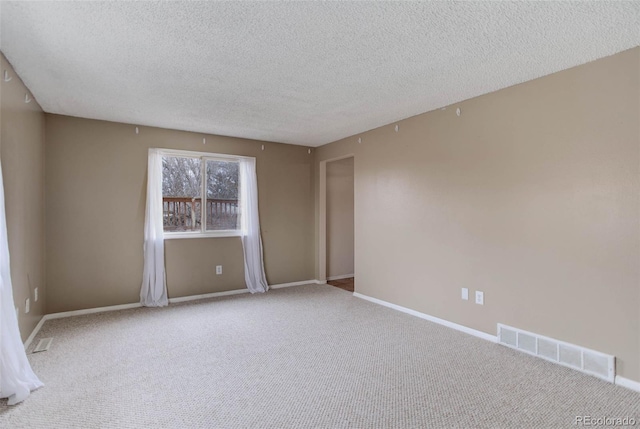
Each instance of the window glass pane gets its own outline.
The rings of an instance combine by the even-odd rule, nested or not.
[[[197,231],[201,230],[201,170],[201,160],[197,158],[163,156],[163,215],[164,231],[170,232],[179,231]]]
[[[239,166],[238,162],[219,161],[207,160],[206,165],[206,180],[207,204],[206,208],[207,218],[206,230],[233,230],[238,229],[239,215],[238,197],[239,187]]]

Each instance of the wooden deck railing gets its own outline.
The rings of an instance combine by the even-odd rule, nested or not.
[[[163,222],[165,231],[196,231],[201,229],[201,198],[175,197],[163,197]],[[238,210],[238,200],[228,199],[206,199],[206,208],[207,230],[228,230],[237,228]]]

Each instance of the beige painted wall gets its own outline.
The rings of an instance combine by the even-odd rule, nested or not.
[[[355,155],[356,210],[355,261],[358,292],[495,335],[499,322],[616,355],[618,375],[640,382],[640,47],[626,52],[399,122],[397,134],[392,124],[321,147],[316,152],[316,176],[319,162],[350,153]],[[485,291],[485,306],[459,299],[461,287]],[[461,107],[461,117],[456,116],[456,108]],[[382,196],[388,204],[378,204]]]
[[[44,114],[36,100],[25,103],[25,94],[29,91],[4,56],[0,54],[1,60],[1,72],[8,71],[12,81],[6,82],[0,77],[0,158],[2,163],[6,213],[14,299],[16,305],[19,309],[18,317],[20,330],[23,341],[29,336],[45,312],[46,292],[45,288],[44,175]],[[29,297],[31,301],[30,312],[25,315],[25,301]],[[38,302],[34,301],[34,288],[38,288]]]
[[[327,242],[326,246],[327,252],[327,278],[354,274],[354,159],[351,157],[327,163],[326,181],[327,189]]]
[[[313,158],[304,147],[145,127],[136,136],[135,126],[123,124],[46,114],[46,173],[48,313],[137,302],[142,279],[143,231],[146,185],[147,151],[151,147],[213,152],[257,157],[259,204],[267,281],[273,284],[313,279]],[[244,288],[243,259],[240,238],[166,239],[166,265],[169,298]],[[215,276],[215,265],[223,265],[223,275]],[[203,137],[207,138],[206,146],[202,142]]]

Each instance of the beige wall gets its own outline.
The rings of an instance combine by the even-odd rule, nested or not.
[[[48,313],[137,302],[142,279],[143,231],[146,185],[147,151],[151,147],[214,152],[256,157],[265,266],[268,283],[273,284],[313,279],[313,155],[309,155],[305,147],[207,135],[207,145],[202,144],[202,134],[139,126],[140,133],[135,135],[135,126],[123,124],[46,114],[46,176]],[[169,298],[244,288],[243,259],[240,238],[223,238],[174,239],[166,241],[166,265]],[[215,276],[215,265],[223,265],[223,275]]]
[[[617,369],[620,375],[640,382],[640,47],[607,58],[399,122],[399,133],[392,124],[318,148],[315,163],[350,153],[354,153],[356,193],[355,261],[358,292],[492,334],[500,322],[618,356]],[[461,287],[485,291],[485,306],[459,299]],[[460,118],[454,111],[461,107]]]
[[[354,168],[353,157],[327,163],[326,177],[327,195],[326,207],[327,225],[327,240],[326,244],[327,256],[327,278],[354,274]]]
[[[27,89],[6,59],[0,53],[1,61],[0,73],[9,72],[11,79],[8,83],[0,77],[0,157],[2,164],[12,281],[15,305],[19,308],[18,318],[20,330],[23,341],[28,337],[44,314],[46,298],[45,279],[44,184],[44,113],[35,100],[25,104],[25,96]],[[25,301],[29,297],[31,301],[29,314],[25,314]],[[38,288],[38,301],[35,303],[34,288]]]

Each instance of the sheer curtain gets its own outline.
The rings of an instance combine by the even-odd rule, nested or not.
[[[255,158],[244,158],[240,160],[240,186],[241,208],[241,234],[244,256],[245,279],[247,287],[251,293],[262,292],[266,292],[269,288],[266,279],[263,262],[263,251],[260,233],[258,203],[258,194],[256,168],[256,163]]]
[[[10,268],[10,260],[8,244],[4,194],[2,178],[2,170],[0,165],[0,398],[8,398],[8,405],[14,405],[26,399],[32,390],[39,388],[43,385],[30,367],[20,335],[14,304]]]
[[[144,231],[144,260],[143,281],[140,296],[142,306],[159,307],[168,305],[164,259],[163,215],[162,210],[162,155],[159,149],[149,149],[148,164],[147,191],[146,209]]]

